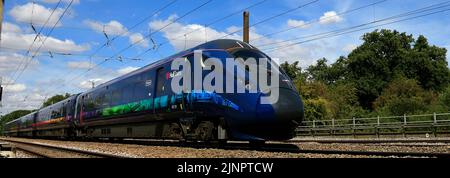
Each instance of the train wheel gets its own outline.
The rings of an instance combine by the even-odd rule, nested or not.
[[[202,121],[198,126],[196,130],[196,135],[198,139],[198,140],[205,141],[213,140],[214,138],[213,131],[215,130],[214,128],[214,124],[212,122],[208,121]]]
[[[181,140],[184,138],[182,129],[180,128],[179,124],[175,123],[172,123],[169,128],[169,133],[167,135],[168,138],[176,139]]]

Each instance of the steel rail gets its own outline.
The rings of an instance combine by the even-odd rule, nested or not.
[[[0,138],[0,140],[12,143],[19,149],[28,152],[32,152],[30,153],[35,154],[42,157],[47,157],[47,158],[51,157],[51,156],[44,154],[39,153],[36,151],[26,148],[24,148],[16,144],[21,144],[28,145],[36,147],[41,147],[46,149],[50,149],[59,150],[66,152],[90,156],[93,156],[103,158],[127,158],[127,157],[114,154],[105,153],[92,151],[84,150],[73,148],[64,147],[46,144],[36,143],[23,141],[15,140],[10,139]]]

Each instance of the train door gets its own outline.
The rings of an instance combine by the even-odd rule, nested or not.
[[[76,122],[75,122],[77,126],[81,126],[83,123],[83,110],[85,109],[84,106],[84,100],[85,96],[84,95],[80,95],[77,97],[76,114]]]
[[[162,68],[158,68],[156,72],[156,84],[154,88],[154,108],[156,113],[160,113],[162,112],[164,107],[167,107],[167,100],[168,96],[165,94],[167,89],[165,85],[166,81],[166,72],[163,66]]]
[[[36,124],[37,122],[38,112],[36,112],[31,116],[33,117],[32,132],[32,136],[34,139],[37,135]]]

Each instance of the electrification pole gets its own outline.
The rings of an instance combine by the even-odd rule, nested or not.
[[[243,41],[247,43],[249,43],[249,13],[248,11],[244,11],[243,16]]]
[[[2,28],[3,16],[3,12],[4,0],[0,0],[0,45],[2,40],[1,38],[2,34]],[[2,79],[0,76],[0,108],[2,105],[2,96],[3,90],[2,83]]]
[[[3,16],[3,12],[4,0],[1,0],[0,3],[0,42],[1,40],[1,36],[2,28]]]

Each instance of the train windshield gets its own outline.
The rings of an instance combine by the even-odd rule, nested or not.
[[[270,70],[270,65],[274,65],[273,69],[278,70],[278,73],[282,72],[280,73],[284,75],[286,74],[281,70],[279,70],[279,65],[269,57],[263,53],[257,50],[242,49],[232,53],[233,57],[236,58],[242,58],[244,61],[248,59],[249,58],[254,58],[259,64],[259,59],[262,58],[266,58],[270,63],[271,64],[266,66],[268,66],[268,71],[272,71],[272,72],[268,72],[270,73],[274,72],[271,69]],[[248,71],[248,69],[246,66],[246,71]]]

